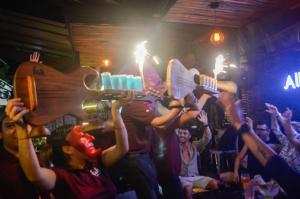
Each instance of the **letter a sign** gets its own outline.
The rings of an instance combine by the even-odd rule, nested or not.
[[[295,88],[300,88],[300,72],[295,72],[294,75],[294,80],[291,75],[288,75],[286,81],[284,88],[286,90],[291,89],[289,88],[297,89]]]

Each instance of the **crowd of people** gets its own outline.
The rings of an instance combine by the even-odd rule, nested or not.
[[[211,96],[204,93],[197,98],[192,92],[182,99],[170,100],[167,105],[168,109],[161,114],[156,103],[151,101],[133,100],[134,93],[130,93],[119,100],[113,102],[111,106],[111,118],[115,135],[115,145],[103,150],[94,146],[93,142],[95,138],[90,134],[85,132],[86,127],[79,124],[74,126],[64,125],[50,132],[44,126],[30,126],[23,118],[29,111],[20,98],[14,98],[9,100],[5,110],[1,115],[1,127],[0,136],[2,140],[0,152],[0,198],[78,198],[82,199],[99,198],[115,198],[119,190],[114,184],[110,177],[108,170],[113,170],[114,174],[123,178],[139,199],[148,199],[164,198],[168,199],[185,198],[193,198],[193,189],[219,190],[224,180],[221,175],[213,177],[201,175],[199,161],[201,152],[208,148],[214,134],[209,123],[208,114],[202,109]],[[266,111],[270,114],[271,122],[270,129],[265,123],[255,123],[249,118],[244,118],[239,100],[231,93],[223,91],[218,95],[217,103],[223,110],[234,129],[241,146],[231,172],[231,178],[226,178],[226,183],[237,183],[240,179],[242,160],[247,156],[247,172],[253,177],[259,173],[266,181],[273,179],[278,183],[289,198],[300,198],[300,190],[297,182],[300,178],[300,127],[299,123],[292,121],[292,110],[288,109],[281,114],[275,105],[266,103]],[[164,93],[164,83],[152,67],[145,74],[145,89]],[[47,144],[51,150],[46,162],[35,152],[31,137],[47,135]],[[203,127],[201,131],[197,129],[202,136],[198,139],[193,139],[189,123],[193,120],[199,122]],[[195,60],[191,53],[179,59],[182,64],[189,68],[193,67]],[[273,143],[270,137],[271,131],[279,142]]]

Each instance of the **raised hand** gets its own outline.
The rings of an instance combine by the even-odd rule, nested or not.
[[[246,122],[251,129],[253,129],[253,120],[249,117],[244,118],[246,119]]]
[[[9,118],[11,120],[17,124],[16,126],[18,131],[22,131],[21,136],[23,138],[34,137],[45,136],[50,134],[49,130],[46,128],[42,126],[33,126],[33,127],[28,124],[25,124],[23,120],[23,116],[29,112],[29,111],[24,105],[20,98],[9,99],[5,110],[6,114]],[[18,132],[18,137],[20,136]]]
[[[39,63],[40,53],[35,51],[35,53],[34,51],[31,55],[30,53],[30,59],[28,59],[32,62],[34,62]]]
[[[127,102],[128,101],[133,99],[135,94],[134,91],[129,91],[127,94],[123,93],[125,94],[121,94],[121,96],[119,100],[115,100],[112,104],[112,109],[113,111],[118,110],[121,108],[122,104]]]
[[[280,114],[276,106],[268,103],[265,103],[266,108],[267,106],[266,112],[270,113],[272,116],[276,116]]]
[[[206,112],[202,110],[203,111],[200,111],[199,115],[197,117],[198,120],[204,124],[202,125],[208,125],[208,121],[207,114]]]
[[[147,90],[147,94],[153,95],[153,96],[157,97],[161,97],[162,95],[161,91],[153,88],[151,87],[150,86]]]
[[[15,98],[8,101],[7,105],[5,109],[6,114],[9,118],[10,119],[14,122],[21,123],[23,123],[23,119],[22,119],[25,114],[29,112],[29,110],[28,109],[24,107],[24,103],[22,102],[20,98]]]
[[[293,114],[292,110],[287,107],[286,110],[282,115],[287,121],[291,121]]]

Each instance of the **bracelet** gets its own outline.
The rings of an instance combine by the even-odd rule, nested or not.
[[[250,131],[250,127],[245,123],[237,130],[237,134],[240,135],[242,135],[246,133],[249,133]]]
[[[207,124],[203,126],[205,127],[203,128],[206,128],[210,126]]]

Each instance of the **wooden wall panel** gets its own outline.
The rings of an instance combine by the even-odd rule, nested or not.
[[[268,11],[275,10],[282,3],[286,0],[219,0],[220,3],[218,9],[213,9],[209,7],[209,3],[214,1],[204,0],[177,0],[176,2],[170,9],[164,18],[165,21],[172,22],[184,23],[199,24],[203,24],[212,26],[229,27],[240,27],[265,15]]]

